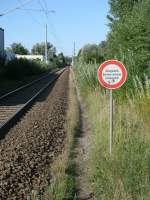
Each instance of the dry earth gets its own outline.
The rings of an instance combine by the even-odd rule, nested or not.
[[[90,171],[89,167],[90,149],[90,142],[91,130],[89,121],[85,106],[85,105],[80,95],[78,88],[76,88],[78,99],[80,106],[80,131],[81,132],[77,133],[76,142],[76,146],[74,150],[75,159],[76,167],[76,175],[77,173],[75,180],[76,184],[76,194],[74,199],[81,200],[94,200],[94,194],[91,185],[89,181],[89,175]]]

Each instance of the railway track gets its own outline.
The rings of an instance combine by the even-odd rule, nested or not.
[[[19,119],[31,106],[39,95],[59,77],[64,71],[64,69],[61,69],[54,73],[49,73],[49,74],[34,81],[7,94],[0,97],[0,139],[2,139],[5,135],[6,133]]]

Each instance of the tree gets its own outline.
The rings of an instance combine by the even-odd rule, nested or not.
[[[32,54],[36,55],[40,55],[38,54],[45,56],[45,43],[43,42],[41,43],[37,43],[33,46],[31,51],[32,53]],[[56,54],[56,49],[49,41],[47,44],[48,56],[48,60],[52,61],[54,58]]]
[[[64,53],[59,53],[56,57],[55,55],[54,61],[54,65],[57,67],[65,67],[67,64],[66,60],[63,54]]]
[[[128,1],[120,0],[111,0],[111,14],[119,18],[113,21],[110,21],[111,26],[111,30],[108,35],[106,49],[107,59],[115,58],[121,60],[125,63],[127,67],[130,66],[128,74],[132,74],[131,71],[141,76],[145,70],[146,71],[150,63],[150,41],[149,37],[150,29],[150,5],[149,0],[139,0],[138,2],[133,0]],[[130,7],[126,13],[125,11],[125,6],[127,10]],[[127,5],[123,6],[120,5]]]
[[[5,64],[6,59],[6,55],[0,51],[0,72],[2,68],[3,70],[3,68]]]
[[[65,58],[63,54],[64,53],[59,53],[57,56],[57,57],[60,67],[65,67]]]
[[[70,66],[72,62],[72,58],[73,57],[65,56],[65,60],[66,66]]]
[[[109,0],[110,7],[110,11],[111,17],[109,14],[108,17],[110,19],[120,19],[124,17],[128,12],[131,12],[135,4],[140,2],[143,0]]]
[[[95,62],[99,63],[103,61],[104,60],[101,49],[101,46],[94,44],[89,44],[85,45],[82,49],[79,50],[78,57],[79,61],[87,63],[91,62]]]
[[[12,43],[10,47],[9,46],[8,50],[13,52],[15,54],[25,55],[29,54],[29,53],[28,49],[24,47],[21,43]]]

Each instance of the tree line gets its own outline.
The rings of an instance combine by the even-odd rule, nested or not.
[[[0,55],[0,76],[1,80],[11,80],[9,79],[16,80],[21,80],[26,79],[26,77],[32,76],[44,73],[51,70],[55,68],[59,68],[69,66],[71,63],[71,58],[69,57],[64,56],[62,52],[57,54],[56,48],[49,42],[47,43],[48,57],[48,63],[46,63],[37,59],[35,60],[29,60],[25,58],[21,58],[17,59],[16,57],[11,55],[9,52],[20,55],[31,55],[29,54],[38,55],[45,55],[45,43],[43,42],[41,43],[37,43],[32,47],[31,52],[25,47],[20,43],[12,43],[9,48],[7,48],[4,55]],[[8,59],[9,55],[13,56],[9,58]]]
[[[13,54],[26,55],[31,55],[29,54],[36,55],[41,55],[45,56],[45,43],[43,42],[39,43],[37,43],[32,47],[31,52],[25,47],[20,43],[13,43],[6,49],[9,51],[15,53]],[[48,57],[48,61],[52,63],[57,66],[62,67],[63,67],[70,64],[71,60],[69,57],[64,56],[64,54],[62,52],[58,54],[57,55],[56,47],[52,44],[49,41],[47,44]]]
[[[77,58],[80,61],[88,63],[91,62],[95,62],[99,63],[104,60],[111,59],[116,59],[120,60],[127,66],[128,74],[133,75],[137,74],[139,76],[143,76],[144,73],[150,76],[150,0],[109,0],[110,9],[109,13],[107,17],[109,21],[108,25],[110,30],[107,35],[107,39],[98,45],[94,44],[88,44],[83,47],[79,52]]]

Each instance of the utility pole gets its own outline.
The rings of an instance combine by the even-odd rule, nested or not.
[[[45,38],[45,61],[47,65],[48,61],[48,54],[47,41],[47,23],[46,25],[46,29],[45,32],[46,30],[45,35],[46,33]]]
[[[9,14],[9,13],[14,11],[17,10],[24,10],[29,11],[27,10],[31,11],[44,12],[46,16],[48,13],[53,13],[53,14],[57,12],[54,10],[48,10],[43,8],[41,9],[26,9],[20,8],[25,5],[31,1],[33,0],[27,0],[25,1],[22,3],[21,4],[21,5],[16,7],[9,10],[4,13],[0,13],[0,17],[5,16],[3,15]],[[47,31],[48,33],[47,29],[47,25],[46,23],[45,30],[45,62],[47,65],[48,61],[48,49],[47,34],[48,36]]]

